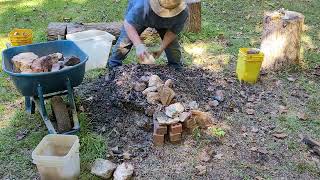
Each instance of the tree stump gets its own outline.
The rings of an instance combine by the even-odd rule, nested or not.
[[[186,0],[189,10],[189,17],[187,20],[185,28],[187,32],[192,32],[197,33],[201,31],[201,0]]]
[[[282,68],[291,64],[300,64],[301,35],[303,31],[304,21],[304,17],[301,13],[290,11],[280,10],[278,11],[265,13],[264,20],[264,29],[262,39],[261,47],[261,51],[264,52],[265,56],[262,66],[262,69],[267,70],[279,70]]]

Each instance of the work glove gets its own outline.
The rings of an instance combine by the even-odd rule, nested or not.
[[[140,44],[136,46],[136,55],[139,57],[140,61],[144,61],[145,57],[146,56],[148,52],[146,46],[144,44]]]

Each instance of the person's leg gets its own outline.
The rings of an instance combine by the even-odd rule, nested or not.
[[[175,68],[181,68],[182,66],[182,56],[181,47],[178,41],[178,39],[174,40],[165,50],[165,52],[168,60],[168,64],[169,66],[173,66]],[[162,39],[163,39],[165,34],[167,31],[167,29],[157,29],[157,31]]]

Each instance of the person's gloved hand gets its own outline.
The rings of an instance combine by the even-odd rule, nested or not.
[[[148,52],[146,46],[144,44],[140,44],[136,46],[136,55],[139,57],[140,61],[144,61],[145,57],[146,56]]]

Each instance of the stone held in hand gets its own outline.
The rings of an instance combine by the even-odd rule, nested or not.
[[[160,100],[160,97],[158,92],[151,92],[147,94],[147,101],[149,104],[153,104],[153,105],[157,104]]]
[[[175,92],[170,88],[164,85],[162,85],[159,89],[158,87],[159,97],[160,95],[160,100],[163,105],[167,105],[171,104],[171,103],[175,96]]]
[[[124,162],[125,163],[123,163],[117,167],[113,175],[114,180],[130,180],[132,177],[134,170],[134,166],[132,164]]]
[[[13,57],[12,60],[14,67],[14,72],[16,72],[20,73],[20,72],[24,73],[28,73],[32,72],[31,67],[34,60],[38,59],[38,56],[35,54],[31,52],[27,52],[25,53],[21,53]]]
[[[160,78],[160,77],[156,75],[154,75],[150,76],[150,77],[148,86],[151,87],[158,87],[162,85],[163,83],[163,82]]]
[[[154,57],[149,53],[145,53],[147,54],[145,55],[143,61],[139,60],[139,63],[142,64],[147,65],[151,65],[155,64],[155,60],[156,61]]]
[[[100,159],[100,158],[95,160],[94,164],[91,169],[91,173],[102,178],[103,179],[110,179],[113,175],[114,172],[117,167],[116,164],[115,164],[108,160]]]
[[[67,57],[64,61],[64,65],[67,66],[72,66],[76,65],[80,63],[80,59],[78,57],[72,56],[71,57]]]
[[[177,117],[183,112],[185,108],[184,107],[181,103],[174,103],[176,104],[171,104],[171,105],[165,108],[165,113],[168,117],[173,118]]]

